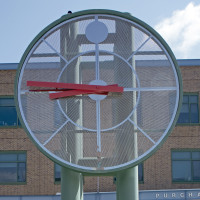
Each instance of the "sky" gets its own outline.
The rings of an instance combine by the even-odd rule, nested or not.
[[[18,63],[27,47],[39,32],[51,23],[67,13],[70,10],[74,12],[91,9],[109,9],[129,13],[133,16],[145,22],[157,31],[164,39],[168,44],[174,53],[177,59],[200,59],[200,0],[120,0],[52,0],[0,0],[0,63]]]

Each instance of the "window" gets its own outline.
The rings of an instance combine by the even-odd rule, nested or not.
[[[183,95],[183,99],[181,111],[179,116],[178,123],[199,123],[199,116],[198,99],[198,95],[192,94],[194,95]]]
[[[173,182],[196,182],[200,181],[200,151],[173,151],[172,154],[172,176]]]
[[[0,183],[6,184],[7,183],[21,183],[26,182],[26,153],[24,152],[0,152]]]
[[[61,180],[61,166],[55,163],[54,167],[55,171],[55,182],[60,182]]]
[[[138,176],[139,182],[143,182],[144,181],[143,176],[143,163],[142,163],[138,165]]]
[[[7,98],[0,98],[0,126],[19,126],[20,124],[19,120],[17,116],[16,108],[15,107],[14,98],[10,97],[5,97]]]

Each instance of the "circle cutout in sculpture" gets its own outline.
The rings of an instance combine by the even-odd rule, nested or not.
[[[24,128],[41,151],[46,155],[61,165],[77,171],[97,174],[117,171],[134,166],[142,162],[158,149],[167,137],[175,123],[181,103],[180,98],[182,90],[180,73],[174,56],[167,44],[152,28],[139,20],[127,14],[105,10],[92,10],[85,12],[79,12],[64,16],[50,25],[39,34],[28,47],[21,60],[18,71],[16,87],[17,110]]]

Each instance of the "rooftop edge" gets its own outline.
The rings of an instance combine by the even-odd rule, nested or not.
[[[183,67],[184,66],[200,66],[200,59],[177,59],[177,61],[178,65]],[[20,63],[0,63],[0,70],[15,70],[18,68],[18,64]]]

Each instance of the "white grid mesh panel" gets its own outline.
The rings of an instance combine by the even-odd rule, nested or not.
[[[18,85],[18,98],[20,111],[25,125],[31,136],[41,148],[57,161],[66,166],[72,166],[79,170],[100,171],[110,170],[126,166],[137,162],[151,152],[162,140],[168,132],[174,120],[178,105],[179,97],[179,85],[175,67],[167,51],[157,39],[150,32],[140,25],[132,21],[119,17],[108,15],[84,15],[63,22],[49,29],[33,46],[21,68]],[[89,95],[80,95],[51,100],[48,95],[53,91],[31,91],[39,88],[27,87],[27,81],[57,82],[81,84],[91,84],[95,81],[110,85],[117,84],[124,89],[123,93],[110,93],[100,100]],[[106,38],[98,44],[98,38],[90,38],[86,28],[92,24],[96,26],[102,23],[106,26]]]

